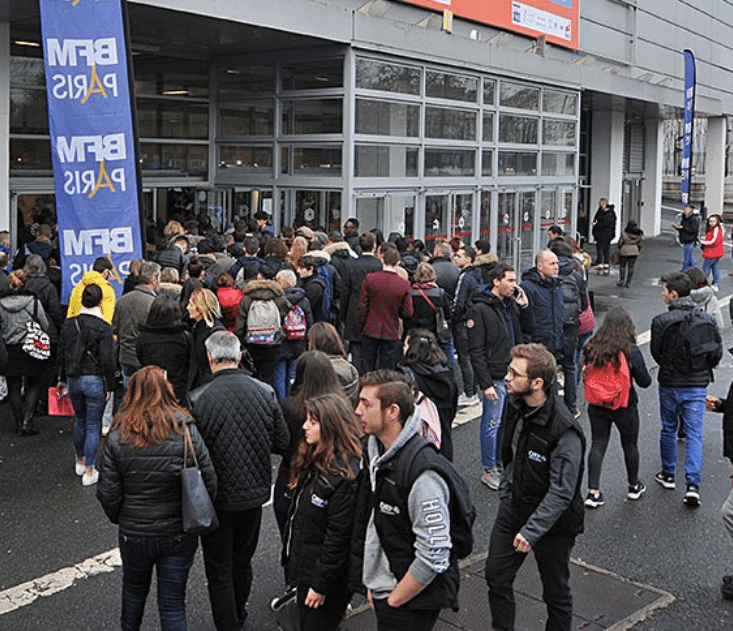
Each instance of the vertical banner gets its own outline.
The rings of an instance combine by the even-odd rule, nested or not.
[[[689,201],[693,136],[696,80],[695,71],[695,59],[691,50],[685,48],[684,57],[685,78],[684,83],[684,111],[681,174],[682,203],[686,205]]]
[[[63,284],[61,300],[67,305],[71,291],[99,256],[109,257],[115,268],[109,281],[119,296],[131,261],[142,257],[142,236],[132,97],[129,76],[125,19],[121,0],[40,0],[40,5],[52,157]]]

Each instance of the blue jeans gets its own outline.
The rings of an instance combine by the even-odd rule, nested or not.
[[[703,258],[703,271],[707,279],[712,269],[713,280],[713,284],[717,286],[720,282],[719,263],[720,259],[716,258]]]
[[[402,344],[400,340],[385,340],[373,338],[365,335],[362,338],[362,367],[365,373],[378,369],[387,369],[394,370],[400,357]]]
[[[141,625],[154,567],[157,573],[157,598],[160,621],[162,631],[186,631],[185,594],[189,571],[192,565],[198,544],[198,537],[190,534],[145,537],[130,535],[119,532],[119,544],[123,567],[123,580],[121,626],[122,631],[138,631]]]
[[[477,391],[477,386],[475,382],[475,376],[470,357],[468,343],[468,330],[464,321],[453,325],[453,335],[458,361],[462,376],[464,393],[468,397],[473,397]]]
[[[706,387],[673,387],[659,386],[660,413],[661,417],[660,450],[663,473],[674,475],[676,470],[677,458],[677,428],[681,415],[686,434],[684,467],[686,483],[699,485],[701,480],[702,454],[702,435],[705,406]]]
[[[683,244],[683,248],[684,256],[681,271],[683,271],[687,268],[695,266],[694,255],[693,257],[695,244],[694,242],[692,243],[687,243]]]
[[[455,345],[452,332],[451,330],[448,334],[448,338],[447,341],[441,343],[442,348],[447,358],[448,362],[448,366],[452,371],[455,367],[455,362],[456,364],[455,355]]]
[[[497,457],[500,453],[501,447],[497,440],[502,419],[503,408],[506,395],[506,383],[503,379],[492,382],[498,398],[494,402],[487,398],[481,390],[482,410],[480,429],[481,461],[484,469],[492,469],[496,467]]]
[[[74,407],[75,415],[73,431],[74,446],[77,459],[85,458],[85,467],[93,467],[99,443],[102,420],[106,404],[106,393],[104,379],[101,375],[68,376],[69,393]]]
[[[298,358],[286,359],[281,358],[279,361],[274,374],[275,390],[279,398],[283,400],[287,395],[290,384],[294,381],[295,377],[297,362]]]

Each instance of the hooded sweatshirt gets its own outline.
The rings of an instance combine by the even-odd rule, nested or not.
[[[114,313],[116,302],[116,297],[115,292],[110,283],[106,280],[102,274],[96,271],[90,270],[84,274],[80,283],[75,286],[71,294],[67,314],[67,318],[75,317],[80,313],[82,308],[81,299],[84,288],[89,285],[96,284],[102,289],[102,296],[101,309],[104,320],[111,324]]]

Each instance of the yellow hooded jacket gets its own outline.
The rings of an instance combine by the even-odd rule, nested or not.
[[[85,273],[80,283],[75,286],[71,294],[68,308],[67,317],[71,318],[79,315],[82,307],[81,299],[84,288],[89,285],[96,284],[102,289],[102,301],[100,307],[104,318],[110,325],[114,313],[116,302],[116,295],[110,283],[106,280],[102,274],[96,271],[91,270]]]

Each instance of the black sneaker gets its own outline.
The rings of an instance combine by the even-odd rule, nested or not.
[[[723,598],[729,600],[733,600],[733,575],[727,575],[722,577],[721,593]]]
[[[664,471],[660,471],[655,475],[655,479],[660,485],[666,489],[671,489],[672,491],[676,487],[675,483],[675,479],[674,475],[665,473]]]
[[[639,481],[634,485],[628,485],[628,490],[627,495],[628,499],[633,500],[638,500],[641,496],[646,490],[646,487],[643,482]]]
[[[696,508],[700,506],[700,499],[699,486],[695,484],[688,484],[685,495],[683,501],[688,507]]]
[[[604,505],[605,501],[601,492],[593,493],[589,492],[584,502],[585,506],[591,508],[596,508]]]

